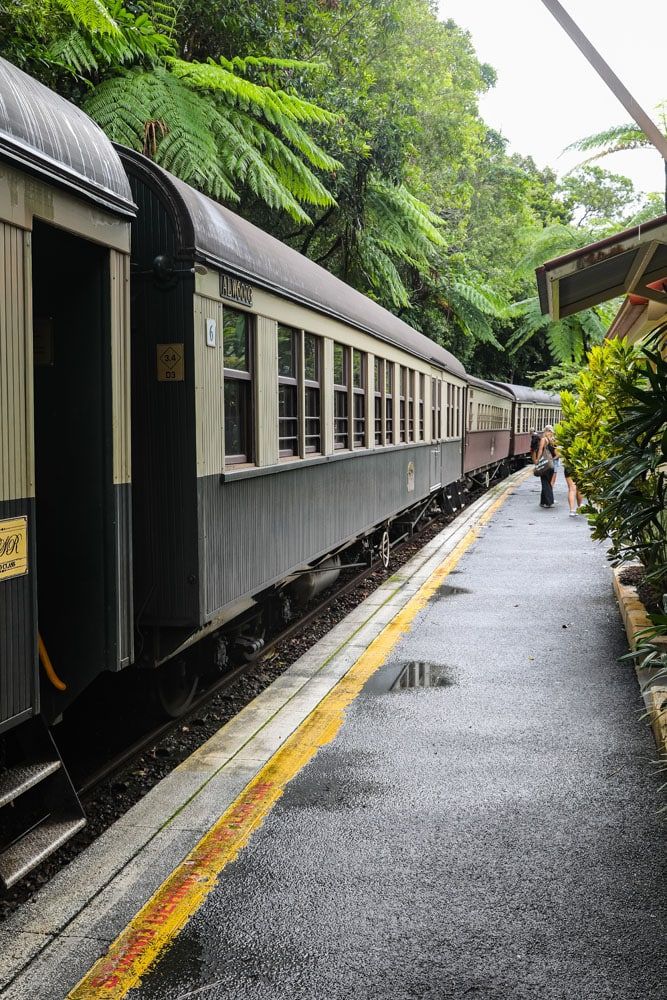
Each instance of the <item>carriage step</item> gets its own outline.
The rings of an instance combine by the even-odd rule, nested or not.
[[[8,768],[0,776],[0,808],[12,801],[59,769],[61,765],[60,759],[47,761],[27,763]]]
[[[6,888],[10,888],[54,852],[68,841],[86,825],[86,816],[63,812],[59,814],[53,814],[45,821],[25,834],[0,854],[0,879]]]

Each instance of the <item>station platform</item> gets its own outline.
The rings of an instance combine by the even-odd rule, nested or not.
[[[129,998],[133,1000],[335,1000],[352,996],[366,1000],[662,1000],[665,995],[665,825],[659,802],[660,773],[633,666],[619,658],[627,648],[603,546],[591,541],[584,517],[569,518],[562,474],[553,510],[540,509],[538,481],[523,471],[489,491],[237,717],[0,929],[0,995],[7,1000]]]

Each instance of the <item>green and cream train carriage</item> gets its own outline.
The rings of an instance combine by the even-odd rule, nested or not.
[[[115,149],[85,114],[0,59],[0,712],[0,879],[9,886],[86,822],[48,728],[97,676],[135,664],[150,667],[166,706],[176,712],[188,702],[200,652],[223,667],[229,642],[255,651],[268,616],[285,614],[289,603],[306,599],[337,574],[343,549],[354,544],[365,557],[387,553],[390,533],[404,532],[430,503],[455,506],[463,477],[468,378],[458,359],[318,266],[129,150]],[[479,436],[492,450],[481,465],[498,464],[509,454],[494,408],[512,405],[505,390],[478,382]],[[471,458],[464,472],[480,468]]]
[[[133,296],[133,455],[135,600],[146,653],[157,664],[196,639],[257,606],[320,559],[327,557],[461,478],[465,370],[452,355],[309,260],[170,175],[139,154],[120,149],[138,208],[132,239],[133,273],[141,287]]]
[[[41,718],[51,721],[101,670],[117,670],[133,659],[131,564],[128,281],[131,218],[135,212],[129,185],[116,152],[99,128],[79,110],[4,61],[0,59],[0,734],[3,766],[0,777],[0,844],[10,842],[21,832],[12,827],[15,803],[33,798],[29,814],[48,821],[0,857],[0,876],[8,885],[20,877],[34,854],[47,853],[83,824],[82,813]],[[38,635],[46,673],[40,690]]]

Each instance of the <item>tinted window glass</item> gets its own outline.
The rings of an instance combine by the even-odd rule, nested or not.
[[[345,350],[342,345],[335,343],[334,346],[334,383],[340,385],[346,385],[345,356]]]
[[[304,341],[304,356],[305,380],[315,381],[319,381],[319,360],[318,339],[313,335],[309,334],[305,334]]]
[[[291,328],[278,325],[278,360],[279,376],[296,378],[296,340],[295,331]]]
[[[247,318],[245,314],[231,309],[225,309],[223,317],[223,333],[224,363],[226,368],[245,371],[249,371],[247,345]]]

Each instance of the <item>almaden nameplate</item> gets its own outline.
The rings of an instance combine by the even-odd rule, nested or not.
[[[21,516],[15,518],[0,520],[0,581],[14,577],[28,574],[27,516]]]

